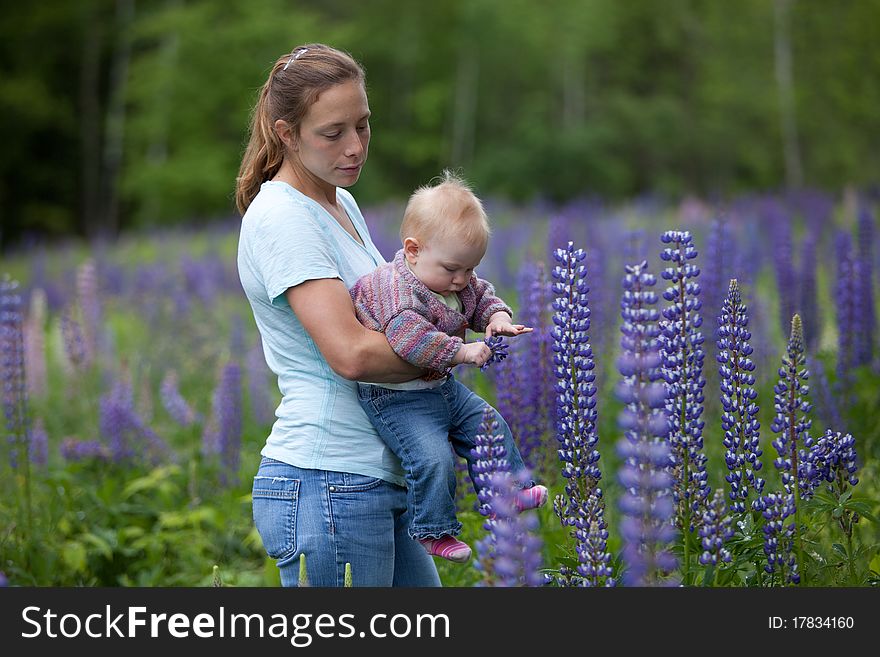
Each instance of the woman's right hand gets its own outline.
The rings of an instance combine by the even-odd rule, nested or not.
[[[381,383],[401,382],[417,378],[425,373],[422,369],[412,365],[399,357],[391,348],[384,334],[366,328],[357,319],[351,297],[343,282],[336,278],[309,280],[286,290],[285,295],[289,305],[332,369],[343,378]]]
[[[452,359],[452,364],[465,364],[481,366],[487,362],[491,356],[491,349],[483,342],[463,343]]]

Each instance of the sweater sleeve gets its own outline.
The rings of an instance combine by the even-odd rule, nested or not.
[[[435,326],[416,312],[411,310],[403,310],[389,321],[384,329],[384,333],[391,347],[401,358],[414,365],[433,370],[444,370],[450,366],[452,359],[462,344],[462,340],[438,330]]]
[[[494,294],[494,288],[491,283],[474,275],[469,283],[472,287],[474,291],[476,299],[476,304],[473,316],[469,318],[470,328],[477,332],[484,332],[493,314],[500,312],[506,312],[512,316],[512,311],[510,307]]]

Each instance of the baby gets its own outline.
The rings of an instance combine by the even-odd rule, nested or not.
[[[466,328],[490,335],[518,336],[533,329],[512,322],[510,307],[494,294],[493,286],[473,273],[486,252],[491,228],[481,203],[464,181],[446,171],[438,185],[419,187],[409,198],[400,232],[403,247],[392,260],[361,279],[350,289],[359,321],[370,329],[383,332],[395,352],[406,361],[430,371],[428,376],[399,384],[359,383],[359,401],[382,439],[399,458],[405,471],[411,522],[408,533],[432,555],[463,564],[471,557],[471,547],[456,538],[462,527],[455,514],[456,479],[450,441],[455,452],[467,460],[469,474],[474,482],[471,453],[487,403],[454,378],[449,367],[460,364],[481,366],[492,356],[485,342],[463,343]],[[530,481],[517,493],[516,506],[520,510],[542,506],[548,498],[547,488]],[[496,413],[512,473],[525,469],[506,422]]]

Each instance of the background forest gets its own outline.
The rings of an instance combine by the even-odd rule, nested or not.
[[[204,222],[233,215],[232,191],[254,96],[275,58],[303,42],[324,41],[350,51],[367,69],[374,126],[370,160],[356,191],[362,205],[400,198],[447,166],[460,166],[482,195],[557,201],[594,195],[613,200],[643,194],[720,196],[803,185],[831,189],[876,182],[880,149],[880,1],[825,2],[818,0],[744,0],[734,3],[707,0],[532,2],[524,0],[446,0],[435,2],[316,0],[48,0],[6,8],[0,15],[0,215],[0,248],[49,235],[114,236],[126,228]]]

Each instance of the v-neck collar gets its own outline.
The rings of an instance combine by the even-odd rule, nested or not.
[[[275,181],[266,181],[275,184],[280,184],[293,191],[297,196],[307,200],[307,201],[320,209],[330,221],[334,225],[350,240],[356,245],[363,250],[375,261],[375,258],[366,246],[366,241],[349,213],[344,201],[337,196],[338,203],[342,208],[361,241],[353,237],[339,222],[336,218],[332,215],[318,202],[286,182],[281,180]]]

